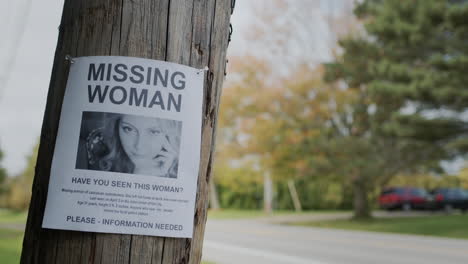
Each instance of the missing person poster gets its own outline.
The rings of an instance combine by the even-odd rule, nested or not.
[[[131,57],[97,56],[74,58],[71,64],[65,93],[52,165],[47,200],[43,222],[43,228],[113,233],[192,238],[198,172],[200,155],[203,84],[203,70],[173,63]]]

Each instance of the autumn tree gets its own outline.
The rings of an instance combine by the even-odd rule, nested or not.
[[[318,181],[323,179],[341,181],[342,177],[336,173],[324,147],[332,134],[334,130],[330,122],[338,113],[344,112],[348,102],[353,96],[351,90],[344,90],[336,86],[322,82],[323,72],[323,67],[310,68],[306,66],[287,77],[277,79],[273,81],[269,79],[270,69],[266,63],[253,57],[242,57],[232,61],[236,74],[226,86],[221,107],[220,125],[221,129],[218,139],[218,160],[227,160],[226,166],[246,166],[258,171],[257,175],[268,173],[276,183],[284,182],[288,188],[297,211],[301,208],[300,199],[301,193],[296,190],[295,182]]]
[[[238,192],[232,183],[239,182],[243,177],[237,173],[248,171],[250,173],[246,173],[253,176],[249,178],[250,184],[261,183],[263,175],[269,169],[264,166],[263,159],[263,154],[251,149],[246,145],[247,141],[251,139],[251,133],[245,128],[249,128],[249,123],[255,122],[258,111],[265,104],[266,100],[258,101],[258,94],[265,94],[268,90],[268,85],[263,81],[267,80],[270,73],[270,68],[262,61],[254,57],[246,56],[247,57],[231,58],[230,67],[230,75],[224,89],[220,107],[219,128],[217,142],[216,156],[218,161],[215,168],[215,180],[223,186],[230,185],[228,192]],[[245,196],[247,188],[242,188]],[[268,211],[267,205],[264,210]],[[264,201],[266,205],[269,202]]]
[[[252,124],[256,125],[255,129],[264,133],[275,134],[278,129],[285,129],[277,126],[288,126],[288,120],[283,123],[263,122],[262,118],[281,118],[270,114],[272,110],[278,112],[274,105],[268,105],[273,98],[280,103],[284,98],[300,96],[308,93],[307,89],[312,85],[301,85],[303,90],[297,95],[295,90],[287,91],[281,87],[287,79],[302,78],[303,83],[306,78],[319,80],[317,72],[311,77],[304,78],[315,67],[325,60],[330,59],[336,44],[337,37],[355,31],[358,27],[356,21],[349,10],[352,6],[352,0],[333,1],[328,11],[317,1],[297,0],[274,0],[251,3],[255,14],[254,20],[246,36],[237,36],[248,38],[250,48],[237,60],[245,60],[244,65],[240,66],[235,59],[230,59],[231,66],[229,80],[235,79],[236,84],[231,85],[245,88],[237,88],[227,89],[223,93],[222,105],[231,105],[221,112],[226,113],[230,108],[232,113],[246,114],[250,119],[236,125],[246,127]],[[270,151],[276,143],[272,145],[264,140],[258,141],[265,145],[260,156],[257,150],[251,150],[257,154],[247,158],[257,160],[250,165],[263,174],[265,187],[272,185],[270,177],[277,178],[280,173],[273,173],[272,163],[264,162],[268,156],[269,161],[279,157],[270,155]],[[244,131],[240,137],[244,144],[252,131]],[[271,199],[271,190],[265,189],[265,200]],[[292,168],[293,173],[283,168],[288,173],[281,175],[299,174],[296,168]],[[332,7],[339,7],[339,14],[331,12]],[[290,190],[295,194],[293,182],[289,181]],[[290,108],[282,117],[294,114]],[[303,103],[293,110],[302,111]],[[255,104],[244,109],[242,105],[250,103]],[[218,141],[218,148],[222,148],[223,139]],[[227,152],[235,152],[235,147],[229,147]],[[292,107],[293,98],[285,101]],[[258,113],[259,119],[252,117],[252,113]],[[300,208],[300,203],[295,199],[296,208]],[[218,151],[218,156],[222,156],[225,151]],[[286,179],[294,179],[294,177],[285,176]],[[301,86],[290,82],[291,86]],[[272,203],[266,202],[265,208]],[[225,118],[231,120],[239,120],[235,118]],[[222,175],[217,174],[216,181]],[[283,135],[291,138],[294,133],[290,135]],[[286,91],[286,96],[280,95]],[[256,94],[262,94],[261,98]]]

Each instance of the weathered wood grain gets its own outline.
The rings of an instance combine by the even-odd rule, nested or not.
[[[167,41],[166,60],[172,62],[189,65],[190,59],[190,53],[192,30],[192,24],[193,0],[171,0],[169,7],[169,18],[167,36]]]
[[[211,88],[215,81],[221,85],[224,78],[224,70],[225,52],[223,58],[217,58],[222,54],[220,49],[227,49],[227,42],[229,19],[225,19],[230,14],[225,12],[219,12],[219,10],[230,10],[230,1],[216,1],[212,3],[206,3],[211,7],[208,9],[204,8],[199,4],[197,10],[200,14],[195,21],[196,34],[194,39],[195,49],[192,56],[193,63],[201,63],[200,67],[208,65],[209,70],[206,76],[204,94],[202,138],[200,169],[197,187],[199,191],[197,195],[194,224],[200,227],[194,230],[190,256],[192,256],[190,263],[199,263],[201,259],[201,255],[203,243],[203,235],[205,230],[208,202],[208,193],[209,187],[208,183],[212,173],[211,166],[214,144],[214,130],[215,117],[208,114],[213,106],[218,107],[218,102],[212,102],[214,92]],[[218,13],[217,17],[207,12]],[[217,75],[214,81],[214,73],[221,73]],[[210,19],[204,22],[204,18]],[[224,42],[220,37],[224,36]],[[209,29],[206,25],[210,25]],[[209,49],[209,54],[206,54]]]
[[[30,206],[21,259],[22,264],[43,263],[49,264],[80,263],[200,263],[201,251],[206,218],[208,183],[211,173],[216,122],[220,93],[223,79],[231,10],[231,0],[65,0],[44,118]],[[69,69],[69,62],[63,60],[67,54],[73,57],[83,56],[106,55],[130,56],[170,61],[199,68],[209,67],[204,86],[204,96],[201,156],[196,203],[193,239],[183,239],[130,235],[125,235],[41,229],[46,199],[53,153],[62,103]]]

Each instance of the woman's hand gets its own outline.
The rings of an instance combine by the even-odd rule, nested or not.
[[[157,166],[159,169],[158,175],[156,176],[166,176],[171,168],[171,167],[178,158],[178,152],[173,144],[169,141],[168,136],[162,136],[163,138],[163,142],[161,150],[159,154],[155,156],[154,161],[156,162]]]

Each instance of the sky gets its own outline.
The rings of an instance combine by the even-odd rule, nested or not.
[[[0,32],[2,36],[10,36],[0,41],[0,148],[4,153],[3,165],[11,176],[19,174],[24,169],[28,156],[39,139],[53,60],[58,34],[58,29],[64,0],[44,0],[40,1],[24,0],[0,1]],[[327,32],[328,28],[323,14],[328,12],[338,16],[343,2],[348,0],[284,0],[292,2],[301,7],[297,2],[304,1],[311,6],[310,14],[304,18],[308,28],[307,41],[300,40],[296,43],[289,43],[288,51],[291,61],[304,56],[306,50],[311,50],[310,54],[306,54],[311,60],[320,62],[330,58],[330,36]],[[234,29],[232,39],[228,49],[228,57],[245,54],[247,50],[261,55],[261,47],[253,45],[247,36],[260,10],[267,8],[271,0],[258,0],[254,2],[247,0],[237,0],[235,10],[231,20]],[[284,23],[294,31],[295,26],[286,19],[277,23]],[[306,44],[307,48],[300,46]]]
[[[28,0],[16,0],[14,1],[1,1],[0,8],[0,31],[2,36],[10,36],[1,40],[0,57],[0,146],[5,155],[3,163],[10,175],[19,174],[26,165],[26,158],[30,153],[40,134],[47,92],[58,33],[58,29],[63,1],[53,0],[36,1]]]

